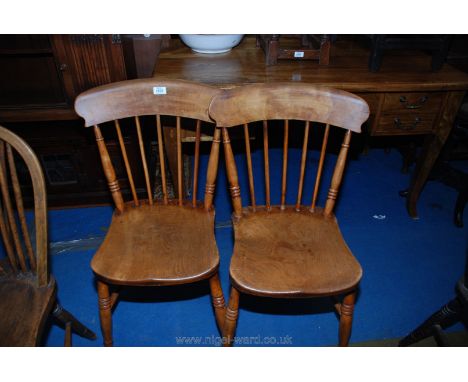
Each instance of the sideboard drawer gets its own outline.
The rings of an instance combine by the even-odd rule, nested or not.
[[[393,112],[405,112],[412,113],[416,111],[419,112],[431,112],[439,110],[443,95],[441,92],[406,92],[404,93],[387,93],[386,92],[382,110],[384,113]]]
[[[436,114],[430,113],[395,113],[381,116],[373,135],[399,135],[422,134],[431,133],[434,125]]]

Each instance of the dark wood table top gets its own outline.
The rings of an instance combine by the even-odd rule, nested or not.
[[[240,44],[227,53],[212,55],[196,53],[175,38],[172,42],[173,46],[168,50],[161,53],[153,76],[164,78],[190,80],[225,88],[249,83],[291,81],[311,83],[357,92],[420,91],[468,90],[468,74],[446,64],[438,72],[430,72],[431,56],[421,51],[389,51],[385,53],[380,71],[376,73],[369,72],[368,67],[369,49],[356,37],[340,35],[331,48],[330,65],[322,66],[316,61],[300,61],[282,60],[273,66],[266,66],[263,50],[256,47],[255,36],[247,35]]]

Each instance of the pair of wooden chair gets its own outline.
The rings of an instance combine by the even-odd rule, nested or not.
[[[346,345],[349,341],[356,289],[362,273],[360,266],[346,245],[339,230],[333,211],[343,173],[352,131],[359,132],[362,124],[368,117],[369,109],[365,101],[349,93],[302,84],[269,84],[249,85],[229,90],[223,90],[185,81],[146,79],[128,81],[102,86],[83,93],[76,100],[75,109],[85,120],[86,126],[93,126],[103,167],[116,208],[109,230],[91,265],[97,279],[100,317],[105,346],[113,345],[111,311],[118,298],[118,288],[125,285],[142,286],[177,285],[209,280],[216,321],[226,345],[233,343],[238,312],[240,293],[271,297],[311,297],[344,295],[343,301],[336,304],[340,317],[339,344]],[[219,258],[214,233],[214,196],[221,142],[223,146],[232,201],[235,244],[230,271],[232,288],[227,307],[218,276]],[[270,174],[269,157],[269,120],[284,120],[284,145],[280,205],[272,205],[270,194]],[[329,133],[331,125],[342,127],[345,132],[324,209],[316,206]],[[312,202],[303,205],[302,196],[310,130],[315,128],[310,121],[325,124]],[[254,175],[250,144],[249,123],[263,121],[265,205],[256,204]],[[286,204],[288,157],[288,141],[291,134],[302,134],[303,139],[297,202],[291,206]],[[245,207],[242,203],[237,168],[229,133],[237,127],[243,130],[251,204]],[[106,122],[113,124],[104,128],[114,130],[119,143],[132,198],[125,202],[101,129]],[[188,127],[192,121],[196,137],[195,142],[192,191],[190,201],[183,192],[182,126]],[[163,129],[175,129],[177,152],[177,192],[174,198],[169,197],[167,171],[164,159]],[[199,198],[200,141],[202,124],[212,132],[213,140],[209,157],[203,198]],[[132,123],[137,135],[141,157],[141,169],[131,168],[121,128],[122,123]],[[162,196],[159,201],[155,198],[154,173],[149,171],[148,156],[151,141],[157,141],[160,167]],[[143,172],[145,195],[141,195],[134,179]],[[142,115],[149,124],[146,136],[142,128]],[[290,124],[291,120],[306,121],[303,127]],[[164,121],[168,116],[176,119],[172,123]]]
[[[47,220],[47,206],[44,176],[38,160],[31,148],[19,137],[0,125],[0,186],[1,190],[0,213],[0,230],[5,256],[0,258],[0,346],[32,346],[39,345],[47,317],[51,314],[66,327],[65,345],[70,347],[72,340],[72,330],[85,338],[96,339],[95,334],[59,305],[56,296],[56,283],[54,277],[49,275],[48,264]],[[23,177],[30,178],[31,183],[25,183],[33,188],[34,200],[34,224],[28,224],[20,184]],[[17,171],[17,163],[21,163],[23,171]]]

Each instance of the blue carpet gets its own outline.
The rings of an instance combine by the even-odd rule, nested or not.
[[[401,337],[416,327],[426,317],[453,297],[455,281],[462,275],[468,235],[466,228],[455,228],[452,219],[457,192],[437,182],[428,182],[418,202],[419,221],[408,218],[403,199],[398,196],[398,191],[408,187],[410,175],[400,174],[401,157],[396,151],[386,153],[382,150],[375,149],[357,159],[349,161],[336,212],[344,238],[363,268],[364,274],[359,291],[351,342]],[[218,334],[211,308],[208,285],[202,282],[191,286],[166,288],[130,288],[124,292],[113,314],[114,342],[115,346],[210,346]],[[74,346],[102,346],[94,280],[89,263],[110,222],[112,211],[110,207],[50,210],[51,269],[58,282],[58,296],[62,305],[99,335],[95,342],[73,335]],[[338,323],[329,300],[273,300],[242,295],[237,335],[243,338],[250,337],[250,345],[269,345],[263,341],[275,342],[279,345],[308,346],[336,345]],[[221,279],[226,298],[229,290],[228,268],[233,245],[232,229],[229,223],[231,211],[223,167],[221,165],[215,202],[217,207],[216,224],[216,236],[221,258]],[[277,150],[271,158],[271,166],[278,174],[272,174],[273,201],[278,202],[281,165],[281,153]],[[64,331],[49,322],[44,342],[45,346],[62,346]],[[308,171],[305,195],[311,195],[313,173]],[[300,150],[292,150],[289,163],[299,162]],[[242,171],[240,178],[243,190],[248,190],[246,175]],[[288,202],[295,203],[295,191],[293,186],[288,192]],[[326,165],[324,177],[330,178],[333,160]],[[289,171],[292,177],[300,171],[296,166]],[[260,178],[256,186],[261,193],[262,182]],[[322,190],[320,194],[322,202],[327,193]],[[308,162],[316,162],[317,158],[311,155]],[[203,157],[202,169],[206,165],[207,158]],[[180,337],[198,337],[193,340],[187,340]],[[243,194],[244,205],[249,197]],[[452,330],[460,329],[461,325],[455,325]],[[306,205],[309,201],[305,196],[303,201]],[[462,166],[467,171],[466,161]]]

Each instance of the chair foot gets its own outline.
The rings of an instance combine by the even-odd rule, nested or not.
[[[104,346],[113,346],[112,331],[112,303],[108,285],[101,281],[97,281],[99,312],[102,333],[104,341]]]
[[[221,286],[218,273],[214,274],[209,280],[210,290],[211,292],[212,302],[215,314],[216,322],[219,330],[221,334],[223,329],[226,312],[225,300]]]
[[[341,304],[340,311],[339,336],[339,346],[348,346],[349,341],[351,333],[353,316],[354,307],[356,292],[354,291],[345,296]]]
[[[226,314],[224,323],[223,334],[223,346],[233,346],[234,339],[237,323],[239,304],[239,299],[240,295],[238,290],[231,286],[231,291],[228,305],[226,310]]]
[[[85,326],[70,313],[66,310],[57,302],[52,312],[53,316],[59,321],[64,324],[67,329],[68,325],[72,331],[73,331],[82,337],[94,340],[96,337],[95,333]]]
[[[65,333],[64,347],[71,347],[72,345],[72,326],[71,322],[67,322],[66,324]]]

